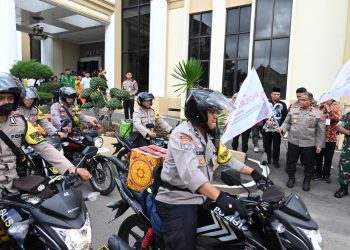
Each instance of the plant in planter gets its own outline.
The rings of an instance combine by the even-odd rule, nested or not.
[[[61,83],[56,81],[52,81],[50,82],[45,82],[38,86],[38,94],[40,98],[40,99],[39,103],[42,105],[48,104],[48,103],[52,102],[52,98],[53,98],[55,94],[58,95],[59,88],[61,87]]]
[[[107,107],[107,119],[104,119],[105,123],[102,124],[105,130],[112,129],[114,134],[115,129],[112,123],[112,118],[113,112],[117,109],[123,109],[122,101],[129,99],[129,92],[115,88],[110,89],[110,95],[111,99],[107,101],[106,95],[104,94],[108,86],[106,82],[103,78],[97,77],[93,77],[90,82],[90,88],[86,89],[82,92],[81,97],[89,100],[80,107],[85,108],[92,108],[94,112],[95,117],[97,118],[101,117],[100,113],[100,109]]]
[[[203,66],[199,60],[194,58],[187,59],[189,60],[179,62],[178,65],[175,66],[173,75],[171,74],[173,77],[181,81],[183,83],[173,85],[172,87],[176,87],[177,88],[174,92],[179,92],[179,96],[184,93],[188,94],[189,90],[193,88],[201,88],[200,81],[201,81],[204,70]]]
[[[35,79],[35,81],[34,86],[37,87],[37,81],[40,79],[49,79],[52,75],[53,77],[54,73],[51,68],[46,65],[40,63],[35,60],[31,60],[27,61],[19,61],[15,64],[14,64],[10,70],[11,74],[17,77],[21,80],[25,78],[30,78]]]

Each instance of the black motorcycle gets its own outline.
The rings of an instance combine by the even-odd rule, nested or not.
[[[116,134],[117,142],[111,144],[114,146],[115,150],[111,159],[114,164],[113,159],[117,158],[118,159],[122,161],[127,167],[129,164],[130,156],[132,148],[132,142],[130,139],[122,137],[117,130]],[[151,145],[155,145],[162,148],[167,148],[168,143],[168,139],[160,135],[158,135],[154,138],[150,138],[149,140],[149,144]],[[154,124],[150,123],[145,125],[147,128],[152,130],[154,128]],[[116,162],[115,165],[117,164]]]
[[[286,196],[282,188],[274,185],[266,186],[262,194],[250,194],[248,189],[248,197],[238,198],[250,213],[247,219],[240,218],[238,213],[231,215],[225,215],[217,205],[213,202],[207,202],[200,207],[198,216],[197,239],[196,249],[322,249],[322,239],[317,224],[311,217],[305,205],[300,196],[293,194]],[[117,210],[114,220],[121,216],[130,206],[136,213],[128,217],[121,224],[117,235],[130,246],[136,249],[140,249],[146,246],[152,249],[163,249],[161,237],[149,233],[152,226],[150,220],[141,208],[140,199],[140,194],[128,189],[123,178],[117,180],[117,187],[121,195],[122,199],[117,202],[107,204],[108,207]],[[230,186],[237,185],[241,185],[240,176],[239,172],[232,169],[224,169],[221,174],[221,178],[225,184]],[[120,243],[115,237],[111,237],[111,242]],[[111,243],[111,249],[118,249],[118,248]]]
[[[50,188],[54,191],[57,187],[54,184],[55,180],[59,178],[60,175],[58,169],[52,166],[39,155],[31,146],[27,145],[23,145],[21,148],[21,155],[20,160],[16,167],[16,170],[19,177],[36,175],[45,177],[45,178],[49,179]],[[60,137],[58,136],[49,136],[44,139],[57,149],[61,153],[63,154],[63,150]]]
[[[93,177],[89,181],[94,190],[101,193],[103,195],[107,195],[112,192],[115,188],[115,184],[114,179],[117,174],[115,167],[108,157],[100,154],[102,151],[103,139],[99,137],[95,128],[92,128],[86,133],[82,131],[77,127],[73,127],[72,132],[68,134],[67,138],[63,139],[62,143],[63,147],[64,154],[75,166],[82,158],[82,153],[85,148],[89,146],[96,146],[98,149],[95,155],[90,159],[85,162],[83,166],[91,173]],[[70,123],[64,120],[62,123],[62,127],[66,127],[65,123]]]
[[[64,250],[77,249],[90,249],[92,237],[91,232],[91,222],[89,214],[84,201],[92,201],[97,198],[98,193],[90,193],[87,197],[83,198],[81,191],[74,189],[83,183],[76,174],[70,174],[61,178],[61,186],[62,190],[46,200],[35,194],[17,194],[5,195],[0,199],[3,227],[0,244],[0,249],[31,249],[35,250],[48,249]],[[97,148],[93,147],[87,147],[83,152],[83,159],[81,163],[86,159],[92,158],[97,153]]]

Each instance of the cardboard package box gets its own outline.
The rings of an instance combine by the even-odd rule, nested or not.
[[[132,149],[131,152],[127,184],[129,188],[135,191],[139,192],[150,185],[152,183],[152,179],[153,169],[157,166],[162,163],[166,156],[167,150],[154,145],[149,145],[151,146],[146,146]]]

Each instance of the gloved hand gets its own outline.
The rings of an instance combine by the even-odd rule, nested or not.
[[[234,198],[228,194],[224,192],[220,192],[220,194],[217,199],[216,202],[216,203],[221,209],[224,213],[225,215],[234,214],[237,210],[241,218],[246,218],[248,215],[248,213],[244,206],[242,205],[240,201]]]
[[[251,176],[255,182],[258,188],[259,189],[264,190],[268,187],[275,184],[271,180],[267,178],[263,175],[263,174],[256,170],[253,170],[252,174],[251,172]]]

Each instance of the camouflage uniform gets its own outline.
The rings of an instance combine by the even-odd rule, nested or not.
[[[343,145],[343,147],[340,155],[339,168],[338,182],[342,185],[348,185],[350,182],[350,137],[349,135],[345,135]],[[350,112],[349,112],[344,115],[338,123],[337,125],[342,127],[348,130],[350,130]]]

